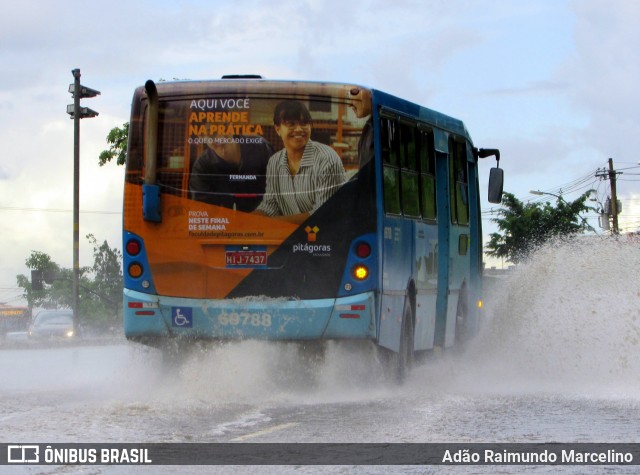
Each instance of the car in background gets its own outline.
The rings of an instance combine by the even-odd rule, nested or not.
[[[75,337],[73,315],[72,310],[46,310],[38,313],[32,322],[28,330],[28,338],[35,340],[68,340]]]

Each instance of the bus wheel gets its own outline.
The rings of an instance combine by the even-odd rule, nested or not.
[[[400,346],[397,357],[398,360],[396,368],[396,378],[399,383],[406,381],[407,376],[414,364],[414,337],[413,314],[410,302],[406,300],[403,316]]]
[[[403,383],[406,379],[408,374],[414,363],[414,336],[412,310],[409,301],[406,301],[404,309],[401,330],[399,351],[397,353],[388,349],[382,347],[378,347],[378,353],[384,367],[387,378],[397,383]]]
[[[460,294],[458,302],[456,314],[455,337],[455,343],[462,344],[468,340],[471,336],[471,330],[469,327],[469,321],[468,300],[466,290],[463,286]]]

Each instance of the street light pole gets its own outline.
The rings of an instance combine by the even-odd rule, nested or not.
[[[78,331],[79,285],[79,183],[79,173],[80,163],[79,159],[80,137],[80,94],[74,94],[74,112],[73,116],[74,124],[74,186],[73,209],[73,271],[72,294],[74,333],[77,337]],[[74,79],[74,91],[80,91],[80,69],[73,69],[72,72]]]
[[[80,119],[95,117],[98,113],[89,108],[80,106],[80,98],[96,97],[100,92],[84,86],[80,85],[80,69],[72,69],[72,74],[74,78],[74,83],[69,86],[69,91],[72,95],[74,100],[73,104],[67,106],[67,112],[74,121],[74,187],[73,210],[73,267],[72,296],[74,335],[78,334],[79,284],[80,273],[79,258],[79,179],[80,159],[79,155],[80,145]]]
[[[566,203],[566,202],[562,197],[561,195],[556,194],[548,192],[544,192],[539,190],[530,190],[529,193],[536,195],[541,195],[539,196],[546,195],[553,196],[560,200],[561,200]]]

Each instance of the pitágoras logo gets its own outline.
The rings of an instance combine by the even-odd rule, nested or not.
[[[317,233],[319,232],[319,228],[316,226],[312,227],[308,226],[305,229],[305,230],[307,234],[307,238],[308,242],[315,242],[317,238]]]
[[[331,251],[331,245],[309,244],[310,243],[315,243],[317,240],[317,235],[320,229],[316,226],[308,226],[304,229],[307,234],[307,243],[297,243],[293,245],[293,253],[301,252],[305,252],[314,256],[329,256]]]

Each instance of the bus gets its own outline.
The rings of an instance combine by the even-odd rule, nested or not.
[[[392,367],[402,377],[418,353],[452,346],[477,330],[481,302],[482,240],[478,159],[494,155],[498,162],[489,175],[489,201],[500,202],[503,179],[498,150],[475,147],[462,121],[375,89],[352,84],[267,80],[260,77],[224,76],[216,81],[148,82],[134,91],[128,142],[123,211],[124,329],[127,339],[163,349],[176,342],[223,341],[253,339],[321,344],[330,340],[367,340],[388,357]]]
[[[0,338],[6,338],[8,333],[17,332],[26,332],[31,321],[31,311],[28,307],[16,306],[9,306],[4,304],[0,304]]]

